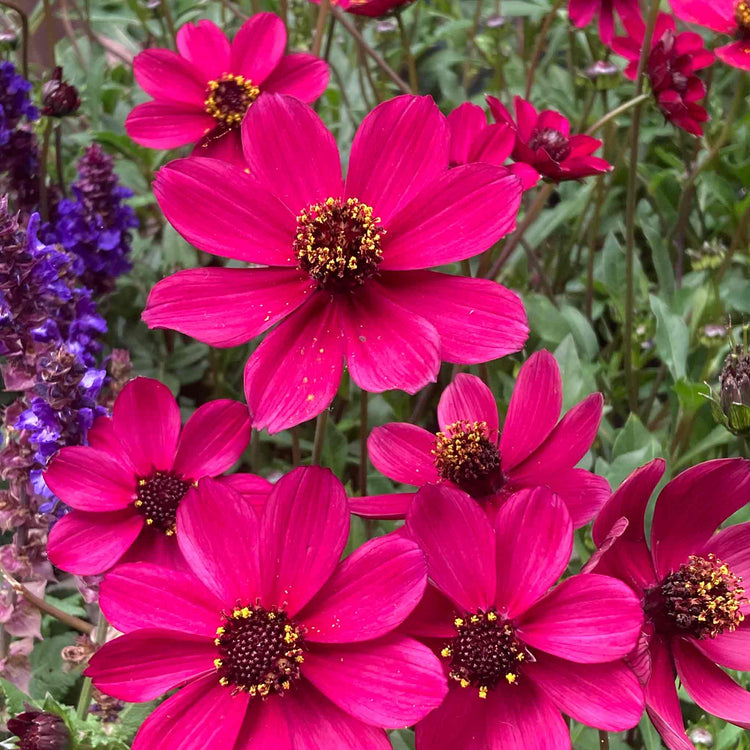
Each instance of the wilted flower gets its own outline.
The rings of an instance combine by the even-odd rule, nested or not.
[[[80,97],[76,88],[62,79],[62,68],[57,65],[50,80],[45,83],[42,89],[42,115],[61,118],[75,113],[81,105]]]
[[[19,750],[69,750],[71,743],[70,734],[64,721],[59,715],[35,710],[29,710],[9,720],[7,724],[8,730],[14,735],[20,738]]]
[[[622,20],[640,14],[639,0],[569,0],[569,15],[572,22],[579,28],[586,26],[598,15],[599,23],[599,33],[602,40],[605,44],[609,44],[613,38],[615,25],[614,12],[616,11]]]

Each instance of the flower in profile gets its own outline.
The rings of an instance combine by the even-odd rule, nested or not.
[[[255,428],[277,432],[312,418],[328,406],[337,391],[345,358],[354,383],[372,393],[396,388],[414,393],[436,378],[441,360],[476,364],[519,350],[528,336],[524,306],[515,294],[496,282],[424,270],[480,254],[513,228],[521,197],[521,182],[506,170],[486,163],[449,168],[450,136],[446,120],[430,97],[401,96],[379,105],[364,120],[354,139],[345,183],[334,138],[311,108],[289,96],[267,95],[250,109],[243,124],[243,143],[250,172],[217,160],[193,158],[174,162],[157,174],[154,192],[169,222],[190,242],[206,252],[269,268],[203,268],[181,271],[159,282],[151,292],[143,318],[151,328],[173,328],[214,346],[235,346],[279,324],[250,356],[245,372],[245,391]]]
[[[673,11],[681,20],[702,26],[716,32],[734,37],[734,41],[715,50],[716,56],[728,65],[744,70],[750,70],[750,2],[744,0],[670,0]]]
[[[460,373],[443,393],[438,406],[439,433],[434,434],[418,426],[405,423],[393,423],[373,429],[368,440],[368,453],[374,466],[392,480],[415,486],[438,483],[462,490],[476,500],[492,516],[507,499],[522,489],[548,487],[563,500],[576,528],[589,522],[609,496],[610,488],[606,480],[584,469],[574,468],[590,448],[597,434],[602,412],[602,396],[598,393],[589,396],[569,411],[558,421],[562,405],[562,382],[556,361],[549,352],[543,350],[532,355],[520,370],[503,428],[499,428],[498,409],[490,389],[476,376]],[[414,496],[410,493],[350,498],[352,512],[371,517],[403,518]]]
[[[545,110],[540,113],[529,102],[518,96],[514,100],[516,116],[515,120],[504,105],[496,97],[486,96],[493,118],[499,123],[505,123],[515,131],[516,139],[512,157],[515,161],[530,165],[544,177],[555,182],[576,179],[611,171],[612,167],[606,160],[590,155],[603,144],[600,140],[582,134],[570,135],[570,123],[562,114],[553,110]]]
[[[675,682],[675,670],[685,691],[705,712],[750,729],[750,693],[735,683],[719,666],[740,670],[750,670],[749,624],[744,621],[750,607],[743,585],[750,575],[750,522],[714,531],[727,518],[747,504],[750,493],[750,461],[739,459],[711,460],[688,469],[669,482],[657,497],[651,530],[651,543],[647,544],[644,523],[647,504],[664,471],[664,460],[657,459],[633,472],[607,502],[594,522],[593,535],[598,548],[588,569],[622,579],[639,595],[646,617],[643,634],[631,660],[645,687],[647,713],[670,750],[690,750],[692,746],[685,734]]]
[[[587,26],[598,15],[599,33],[602,40],[605,44],[609,44],[613,39],[615,26],[615,10],[621,19],[640,15],[639,0],[569,0],[569,17],[576,27],[581,28]]]
[[[35,710],[30,709],[10,719],[7,724],[8,731],[20,739],[19,750],[68,750],[71,744],[70,733],[62,717],[57,714]]]
[[[370,17],[379,17],[409,4],[415,0],[331,0],[331,5],[352,14]],[[320,5],[320,0],[308,0],[316,5]]]
[[[709,119],[707,111],[698,102],[706,96],[706,85],[694,72],[713,64],[714,54],[706,49],[700,35],[690,32],[676,33],[674,17],[659,13],[654,31],[651,49],[647,59],[646,72],[656,101],[665,118],[676,126],[694,135],[703,135],[702,124]],[[625,73],[630,79],[635,79],[645,34],[645,23],[639,16],[626,20],[625,25],[628,36],[615,38],[611,48],[630,61]]]
[[[325,61],[306,53],[285,54],[287,35],[282,19],[271,13],[259,13],[246,20],[230,44],[223,32],[209,20],[182,25],[177,35],[178,53],[165,49],[148,49],[134,59],[134,74],[140,86],[153,100],[136,106],[126,120],[125,127],[131,138],[143,146],[162,149],[197,143],[194,155],[224,159],[244,166],[240,136],[240,125],[246,113],[259,97],[272,92],[292,95],[306,102],[315,101],[326,88],[329,72]]]
[[[637,596],[620,580],[600,575],[575,575],[555,585],[567,566],[573,546],[572,523],[564,503],[546,488],[522,491],[501,507],[494,524],[468,496],[444,485],[422,487],[408,512],[406,530],[425,552],[431,582],[423,600],[403,626],[405,632],[438,644],[450,688],[442,705],[416,726],[416,746],[436,750],[459,748],[570,748],[569,729],[561,712],[578,721],[608,731],[621,731],[637,725],[643,710],[643,693],[637,678],[622,660],[635,646],[643,619]]]
[[[483,162],[501,166],[505,165],[515,146],[515,130],[505,122],[488,124],[485,112],[482,108],[469,102],[465,102],[450,113],[447,117],[451,137],[450,166],[479,162]],[[538,183],[540,173],[525,163],[514,163],[506,167],[520,179],[524,190],[529,189]]]
[[[185,685],[148,717],[135,738],[132,750],[151,750],[158,747],[390,748],[382,727],[401,728],[417,722],[439,704],[447,691],[439,661],[425,645],[394,631],[413,610],[424,592],[427,571],[424,556],[413,541],[395,534],[369,541],[341,562],[349,531],[349,517],[343,485],[326,469],[304,466],[279,479],[258,518],[231,489],[205,478],[187,497],[178,511],[179,545],[192,572],[175,572],[146,563],[122,565],[106,577],[101,588],[101,608],[114,626],[125,633],[96,652],[86,672],[101,691],[128,701],[149,701],[175,687]]]
[[[60,118],[74,114],[80,106],[81,102],[77,89],[62,79],[62,67],[56,66],[50,79],[45,83],[42,90],[43,115]]]
[[[168,388],[156,380],[139,377],[127,384],[116,399],[112,417],[98,417],[88,434],[88,445],[65,447],[51,460],[43,479],[55,495],[72,508],[51,530],[48,551],[50,560],[61,569],[80,575],[104,573],[121,559],[176,563],[180,561],[175,538],[177,509],[188,491],[201,477],[216,477],[228,469],[238,460],[250,440],[249,416],[245,405],[229,400],[215,400],[199,407],[181,430],[179,406]],[[243,482],[235,477],[225,477],[220,481]]]

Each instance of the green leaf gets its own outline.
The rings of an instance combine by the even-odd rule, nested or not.
[[[64,647],[72,645],[74,637],[72,633],[68,633],[47,638],[35,644],[31,657],[32,676],[30,690],[32,697],[43,700],[48,692],[54,695],[63,695],[80,678],[76,672],[64,672],[61,652]]]
[[[686,377],[686,366],[690,339],[687,325],[681,317],[671,312],[663,300],[654,295],[650,295],[650,306],[656,318],[656,332],[655,339],[656,349],[669,370],[675,382]]]
[[[12,716],[21,713],[25,710],[25,704],[29,704],[35,707],[35,702],[27,695],[17,687],[7,680],[0,678],[0,690],[3,696],[5,708],[8,714]]]

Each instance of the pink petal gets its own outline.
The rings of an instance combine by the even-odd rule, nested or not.
[[[581,528],[591,521],[610,496],[611,490],[609,483],[606,479],[583,469],[561,470],[555,475],[546,479],[545,484],[549,489],[561,498],[567,507],[572,519],[574,528]]]
[[[216,80],[224,73],[230,71],[230,45],[224,33],[211,20],[201,20],[196,23],[186,23],[179,29],[176,39],[178,50],[181,56],[190,62],[199,70],[205,81]]]
[[[457,167],[439,176],[399,210],[387,223],[383,246],[382,270],[410,270],[428,268],[472,257],[486,250],[514,228],[522,194],[520,181],[506,169],[488,164],[470,164]]]
[[[44,480],[50,490],[67,504],[76,509],[95,512],[113,511],[123,509],[135,500],[136,481],[126,462],[120,461],[114,456],[101,450],[87,446],[65,446],[57,453],[44,473]]]
[[[275,750],[295,750],[292,746],[283,705],[286,701],[272,699],[261,701],[255,700],[250,703],[234,746],[235,750],[264,750],[271,747]]]
[[[515,144],[516,134],[513,128],[505,124],[493,123],[485,128],[474,141],[470,154],[470,162],[483,162],[499,166],[503,166],[512,153]]]
[[[356,550],[340,564],[320,591],[297,617],[306,627],[306,639],[313,642],[332,643],[350,643],[377,638],[386,634],[402,623],[419,602],[425,589],[427,570],[424,555],[414,542],[402,536],[388,535],[367,542]]]
[[[644,709],[644,697],[643,690],[635,674],[621,660],[605,664],[577,664],[538,652],[534,662],[524,667],[522,680],[528,676],[555,704],[563,713],[582,723],[612,732],[620,732],[631,728],[638,724]]]
[[[305,53],[285,54],[278,65],[265,81],[263,87],[264,91],[270,93],[286,94],[295,97],[304,102],[311,102],[317,99],[326,89],[329,78],[329,70],[326,62],[312,55]]]
[[[148,525],[144,525],[140,534],[119,560],[118,567],[126,563],[146,563],[170,569],[179,572],[191,572],[179,548],[176,536],[166,536],[163,532]]]
[[[568,10],[570,19],[577,28],[582,28],[588,25],[594,18],[599,0],[570,0]]]
[[[277,15],[270,13],[258,13],[247,19],[240,28],[232,41],[231,50],[231,70],[248,78],[256,85],[263,83],[282,59],[287,39],[286,30],[283,22]]]
[[[296,266],[292,248],[295,226],[294,218],[285,206],[242,169],[234,165],[214,159],[192,158],[170,162],[168,166],[158,172],[153,188],[158,202],[168,220],[187,241],[204,251],[223,257],[230,257],[249,262],[278,266]]]
[[[504,470],[508,471],[519,464],[541,445],[555,427],[562,407],[562,381],[558,365],[553,355],[544,349],[533,354],[520,369],[509,405],[500,440],[500,449]]]
[[[733,34],[736,28],[736,23],[734,19],[734,12],[735,0],[713,0],[713,2],[697,2],[693,0],[670,0],[671,7],[675,14],[684,21],[701,25],[718,32]]]
[[[260,511],[264,506],[268,496],[273,488],[273,484],[264,478],[253,474],[243,473],[237,473],[232,475],[218,478],[216,482],[229,487],[237,493],[257,511]]]
[[[406,620],[398,631],[420,638],[430,638],[449,639],[455,637],[457,632],[454,623],[455,618],[460,614],[450,599],[437,589],[432,583],[428,582],[423,598],[413,612]]]
[[[108,453],[120,462],[127,459],[124,453],[123,447],[116,435],[112,418],[107,416],[100,416],[95,419],[93,424],[86,436],[87,443],[91,447]]]
[[[450,113],[447,117],[447,121],[450,131],[451,138],[450,155],[450,161],[452,165],[465,164],[473,161],[470,157],[471,148],[474,141],[483,131],[488,128],[487,118],[483,109],[479,106],[471,103],[465,102]]]
[[[140,53],[133,59],[133,71],[136,81],[147,94],[157,100],[174,102],[194,106],[203,112],[206,95],[206,81],[199,70],[187,60],[171,50],[156,48],[151,48]]]
[[[328,294],[316,293],[266,337],[247,362],[244,378],[245,395],[251,414],[253,427],[258,430],[265,428],[272,434],[301,423],[316,416],[331,403],[339,384],[343,367],[344,341],[337,318],[334,302]]]
[[[400,306],[429,321],[437,330],[440,337],[440,357],[446,361],[471,364],[488,361],[520,350],[528,336],[528,326],[523,303],[514,292],[490,280],[467,278],[428,271],[384,273],[381,279],[383,291]]]
[[[717,527],[727,518],[746,504],[750,495],[750,461],[738,458],[708,461],[688,469],[668,483],[659,495],[654,512],[651,536],[651,546],[657,575],[661,577],[678,568],[689,556],[702,548]]]
[[[180,504],[177,514],[177,536],[181,551],[194,574],[227,606],[234,606],[239,599],[242,603],[253,602],[261,589],[261,577],[258,560],[259,526],[255,513],[233,490],[209,478],[203,478],[195,489],[190,490]]]
[[[570,122],[561,114],[554,110],[544,110],[539,115],[537,126],[540,129],[554,129],[561,133],[567,137],[570,135]]]
[[[431,97],[399,96],[376,106],[364,119],[355,136],[352,147],[346,183],[346,196],[357,198],[374,209],[374,213],[388,229],[393,216],[419,192],[433,183],[448,166],[450,143],[450,135],[446,119],[440,112]]]
[[[422,548],[427,558],[429,578],[465,612],[475,611],[480,607],[486,610],[494,603],[496,574],[494,534],[489,521],[479,505],[467,495],[458,490],[438,485],[427,485],[417,492],[407,514],[407,530]]]
[[[746,581],[750,580],[750,521],[723,529],[716,533],[706,544],[704,549],[699,553],[703,556],[712,553],[718,558],[727,564],[732,572]]]
[[[517,629],[519,637],[531,646],[567,660],[585,664],[609,661],[625,657],[635,646],[644,618],[639,598],[620,580],[594,574],[580,574],[568,578],[524,613]]]
[[[720,668],[711,662],[686,640],[676,639],[672,642],[673,654],[678,675],[683,686],[688,693],[701,708],[713,715],[746,729],[750,729],[750,693],[739,685]]]
[[[539,115],[533,105],[519,96],[514,96],[514,102],[518,132],[518,139],[525,143],[529,140],[530,136],[537,124]]]
[[[63,570],[79,575],[95,575],[103,573],[117,563],[138,536],[144,524],[144,518],[130,509],[103,513],[92,513],[74,509],[57,522],[51,530],[48,541],[47,554],[52,563]]]
[[[110,695],[131,702],[149,701],[195,676],[214,670],[213,661],[216,657],[217,651],[212,638],[156,628],[146,628],[119,637],[105,644],[91,659],[85,673],[91,678],[97,688]]]
[[[193,681],[158,707],[146,720],[139,730],[132,746],[132,750],[173,750],[180,748],[232,748],[240,730],[250,699],[249,693],[239,693],[233,696],[230,689],[219,685],[214,673]]]
[[[221,620],[222,603],[191,574],[145,563],[122,564],[106,576],[100,587],[100,603],[107,620],[116,628],[125,633],[144,628],[158,628],[166,630],[175,630],[212,639]]]
[[[415,493],[395,493],[391,494],[371,496],[349,497],[349,505],[351,513],[367,518],[373,518],[390,520],[395,519],[404,519]]]
[[[709,660],[727,668],[743,671],[750,671],[750,621],[746,620],[733,632],[725,632],[715,637],[690,641]]]
[[[202,404],[190,417],[182,431],[175,456],[174,470],[183,476],[194,480],[204,476],[216,476],[227,470],[239,460],[250,441],[250,418],[246,405],[227,399],[221,399]]]
[[[139,377],[127,383],[116,399],[113,410],[114,430],[140,476],[148,476],[153,470],[169,471],[172,467],[180,432],[180,412],[176,401],[168,387],[154,379]]]
[[[392,423],[372,430],[368,439],[368,455],[374,466],[382,473],[394,481],[415,486],[438,482],[439,477],[435,468],[432,452],[435,445],[435,435],[420,427],[405,423]]]
[[[374,281],[351,294],[336,301],[345,342],[347,364],[353,381],[362,389],[371,392],[399,389],[414,394],[427,384],[436,381],[440,365],[440,342],[438,333],[430,323],[393,302]]]
[[[201,109],[178,103],[161,101],[149,101],[137,105],[128,115],[125,122],[126,133],[137,143],[148,148],[163,149],[170,149],[197,142],[215,127],[217,121]]]
[[[442,704],[416,725],[416,747],[436,750],[496,750],[495,746],[488,743],[486,732],[487,701],[479,699],[476,690],[459,688],[453,681]],[[526,745],[517,745],[525,749]]]
[[[289,616],[293,616],[313,598],[331,576],[337,565],[346,543],[349,530],[349,516],[346,496],[341,482],[327,469],[313,466],[298,468],[281,478],[274,487],[265,505],[261,519],[260,544],[260,557],[264,588],[261,598],[271,604],[284,605]]]
[[[497,592],[494,601],[500,611],[507,611],[509,618],[517,617],[543,596],[565,571],[573,548],[573,528],[568,511],[560,499],[545,489],[540,488],[532,491],[522,491],[512,496],[498,512],[495,522],[497,565]]]
[[[239,167],[245,171],[246,165],[239,129],[235,128],[224,131],[221,127],[217,127],[205,135],[194,147],[191,153],[192,157],[219,159]]]
[[[287,205],[295,217],[305,208],[331,197],[341,197],[343,190],[339,154],[335,140],[316,113],[307,105],[290,96],[275,94],[264,94],[251,107],[242,124],[243,147],[251,174],[265,187]]]
[[[460,372],[443,392],[439,401],[437,411],[439,428],[443,430],[458,421],[485,422],[491,435],[496,435],[499,426],[498,411],[493,394],[485,383],[478,377]]]
[[[428,647],[412,639],[394,635],[378,640],[354,645],[317,646],[305,655],[304,676],[337,706],[356,718],[368,724],[390,728],[406,727],[420,720],[440,704],[447,691],[445,679],[439,660]]]
[[[487,94],[486,100],[492,115],[496,122],[500,124],[506,124],[514,130],[516,126],[513,118],[505,106],[497,98]]]
[[[738,40],[725,46],[719,47],[715,50],[716,56],[725,63],[741,70],[750,70],[750,46],[746,40]]]
[[[536,186],[542,176],[532,167],[523,163],[513,163],[508,166],[508,168],[521,182],[523,190],[526,191]]]

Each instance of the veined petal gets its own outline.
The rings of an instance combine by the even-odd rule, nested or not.
[[[252,81],[256,86],[263,83],[277,66],[283,55],[287,39],[286,29],[280,17],[272,13],[257,13],[246,20],[239,29],[231,44],[231,70],[244,76]]]
[[[386,476],[395,481],[416,486],[438,482],[439,478],[434,462],[433,450],[435,443],[435,435],[418,426],[405,423],[393,423],[372,429],[368,441],[368,452],[370,460],[377,469]]]
[[[167,49],[151,48],[141,52],[133,59],[133,72],[136,80],[143,90],[156,100],[176,102],[194,106],[202,111],[204,106],[206,83],[200,72],[195,66],[175,52]]]
[[[294,96],[304,102],[311,102],[317,99],[326,89],[329,78],[329,69],[325,61],[306,53],[295,53],[283,56],[277,66],[265,81],[263,87],[264,92],[283,94]]]
[[[498,409],[493,395],[488,386],[478,377],[460,372],[443,392],[439,401],[437,411],[439,428],[442,430],[459,421],[477,422],[485,422],[490,433],[494,438],[499,428]]]
[[[137,143],[148,148],[167,149],[175,148],[191,143],[195,143],[208,134],[216,126],[216,121],[203,111],[192,106],[174,102],[158,101],[149,101],[137,105],[128,115],[125,122],[126,133]]]
[[[187,23],[180,27],[176,39],[177,47],[181,56],[193,64],[200,72],[205,81],[214,80],[230,70],[230,44],[223,32],[212,21],[203,19],[195,23]]]

